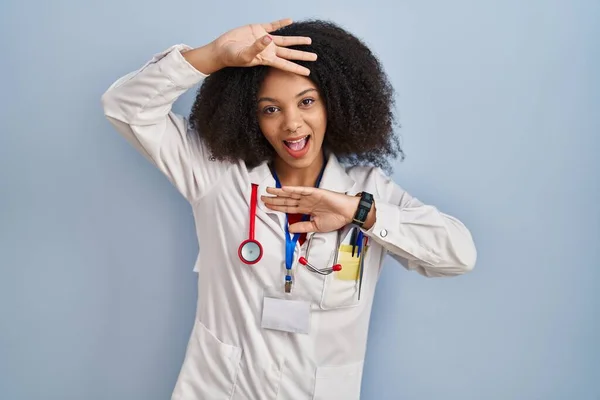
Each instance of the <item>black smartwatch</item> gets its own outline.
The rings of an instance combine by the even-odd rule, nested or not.
[[[373,203],[373,195],[369,193],[365,192],[361,192],[356,195],[357,197],[360,196],[360,201],[354,216],[353,219],[353,223],[358,226],[362,228],[372,207]]]

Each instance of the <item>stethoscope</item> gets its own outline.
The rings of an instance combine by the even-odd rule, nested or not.
[[[263,250],[262,245],[255,238],[255,225],[258,190],[258,185],[253,183],[252,186],[250,213],[250,218],[249,237],[241,243],[238,249],[238,253],[240,260],[246,264],[251,265],[255,264],[262,258]]]
[[[306,266],[309,270],[315,273],[322,275],[328,275],[334,272],[342,271],[342,265],[337,263],[337,251],[336,253],[334,263],[331,267],[327,268],[319,269],[315,267],[315,266],[308,262],[307,258],[303,257],[298,258],[299,263]],[[308,239],[307,247],[306,252],[306,256],[308,258],[314,234],[313,232]],[[336,249],[339,248],[340,242],[340,231],[338,230],[337,232]]]
[[[255,264],[262,258],[263,252],[263,248],[259,241],[255,239],[255,230],[256,210],[258,198],[258,185],[253,183],[252,186],[250,212],[249,237],[240,244],[238,250],[238,255],[241,261],[249,266]],[[293,256],[296,244],[300,236],[300,232],[291,237],[288,228],[288,220],[286,215],[285,229],[286,241],[286,269],[285,284],[286,292],[290,292],[292,281],[291,271],[293,262]],[[328,275],[336,271],[340,271],[343,267],[339,264],[335,263],[336,259],[331,267],[320,269],[311,264],[305,257],[300,257],[299,262],[307,267],[310,271],[323,275]],[[314,234],[311,234],[308,240],[306,253],[308,258],[310,248]],[[280,188],[281,184],[273,168],[272,172],[276,182],[276,187]],[[325,168],[324,164],[317,181],[316,187],[320,186],[319,185]],[[339,247],[339,231],[338,234],[337,244]],[[302,220],[307,220],[309,216],[305,216]]]

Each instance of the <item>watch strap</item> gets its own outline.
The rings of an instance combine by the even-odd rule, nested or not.
[[[374,199],[373,200],[373,195],[367,192],[361,192],[356,195],[357,197],[360,196],[360,200],[356,211],[353,218],[353,223],[361,228],[365,222],[372,207]]]

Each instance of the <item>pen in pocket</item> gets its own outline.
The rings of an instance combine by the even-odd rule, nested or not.
[[[362,286],[364,267],[364,262],[365,254],[363,250],[363,254],[361,258],[360,256],[359,271],[359,283],[358,300],[360,300]],[[361,234],[361,240],[359,243],[359,249],[366,249],[365,245],[366,246],[368,242],[369,238],[367,237],[363,237],[362,232]]]

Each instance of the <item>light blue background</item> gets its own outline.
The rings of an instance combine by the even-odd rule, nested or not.
[[[168,399],[175,382],[193,321],[197,279],[192,270],[197,248],[190,208],[166,179],[114,132],[103,116],[99,96],[116,78],[140,66],[155,53],[177,42],[202,46],[226,30],[250,22],[265,22],[284,17],[333,19],[364,39],[381,59],[395,87],[406,161],[396,165],[395,179],[411,193],[461,219],[472,231],[480,253],[475,272],[458,278],[431,280],[408,272],[389,260],[382,276],[374,307],[362,391],[364,399],[465,400],[600,399],[600,160],[600,1],[400,1],[292,2],[107,0],[101,1],[10,1],[0,5],[1,85],[0,98],[0,400]],[[191,91],[176,104],[176,111],[187,114],[193,98]]]

